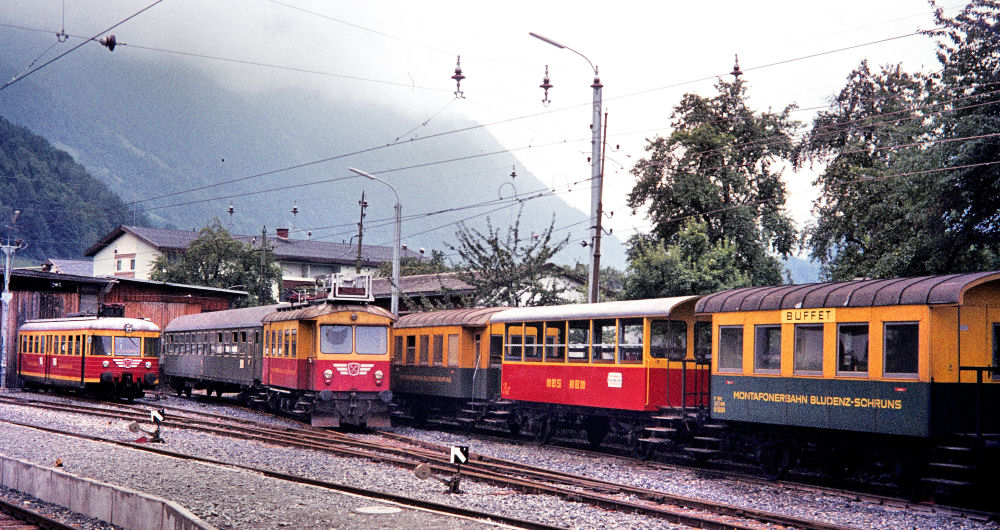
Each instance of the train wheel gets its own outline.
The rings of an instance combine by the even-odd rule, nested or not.
[[[519,435],[522,429],[520,421],[516,418],[511,417],[507,423],[508,430],[511,435],[515,437]]]
[[[790,461],[790,454],[787,446],[779,442],[767,442],[757,446],[757,458],[762,474],[770,480],[776,480],[782,476],[788,470]]]
[[[539,421],[539,429],[536,435],[536,441],[540,444],[547,444],[551,439],[554,431],[553,420],[546,416]]]
[[[610,426],[608,420],[604,418],[589,418],[585,423],[585,427],[588,443],[590,447],[595,449],[600,446],[610,431]]]

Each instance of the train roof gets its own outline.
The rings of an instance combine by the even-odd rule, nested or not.
[[[503,307],[493,307],[491,308],[472,308],[444,310],[414,313],[400,317],[394,325],[395,328],[410,328],[434,326],[448,326],[483,327],[489,324],[492,315],[511,308]]]
[[[287,303],[270,305],[210,312],[200,313],[181,316],[174,319],[165,327],[164,332],[180,332],[200,330],[208,330],[232,328],[257,327],[261,326],[263,318],[267,315],[275,312],[282,307],[290,307]]]
[[[89,316],[54,319],[29,320],[19,328],[19,331],[58,331],[81,330],[106,331],[120,331],[125,330],[127,326],[131,326],[131,332],[159,332],[160,328],[151,321],[143,319],[119,317],[100,317]]]
[[[491,322],[510,322],[556,320],[572,320],[598,318],[619,318],[653,316],[667,316],[678,306],[688,301],[697,300],[699,296],[681,296],[677,297],[608,302],[515,308],[502,311],[492,316]]]
[[[324,315],[342,312],[352,312],[373,314],[395,320],[396,318],[392,313],[380,307],[366,304],[344,304],[323,303],[315,305],[312,305],[275,312],[267,316],[262,320],[265,322],[273,322],[293,320],[300,320],[316,318]]]
[[[869,279],[852,281],[735,289],[705,296],[696,304],[695,313],[706,313],[835,307],[862,307],[904,305],[959,304],[968,289],[988,281],[1000,280],[1000,271],[876,280]]]

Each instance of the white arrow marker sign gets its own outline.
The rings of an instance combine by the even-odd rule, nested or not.
[[[452,464],[462,464],[468,462],[469,456],[469,446],[452,446],[450,454],[450,460]]]

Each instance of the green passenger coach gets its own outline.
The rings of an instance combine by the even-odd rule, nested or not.
[[[755,426],[757,451],[776,453],[780,465],[794,448],[809,444],[811,435],[826,442],[841,439],[846,450],[872,444],[893,451],[949,445],[956,436],[1000,432],[1000,319],[1000,272],[736,289],[703,297],[696,306],[696,314],[713,316],[711,412],[712,419]]]

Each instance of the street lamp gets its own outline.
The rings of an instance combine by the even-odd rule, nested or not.
[[[388,186],[393,192],[396,198],[395,209],[395,232],[393,250],[392,281],[391,310],[393,314],[398,316],[399,292],[400,239],[401,221],[401,205],[397,191],[391,184],[384,180],[368,173],[354,168],[349,168],[350,171],[366,178],[380,182]]]
[[[590,245],[592,250],[588,286],[588,301],[592,303],[598,302],[599,296],[600,242],[601,237],[602,205],[602,195],[601,144],[600,137],[601,133],[602,91],[603,86],[600,81],[597,68],[586,56],[575,50],[557,42],[535,33],[529,32],[531,36],[558,48],[569,50],[585,59],[594,71],[593,94],[592,149],[591,161],[592,169],[591,187],[592,191],[591,202],[591,241]]]

